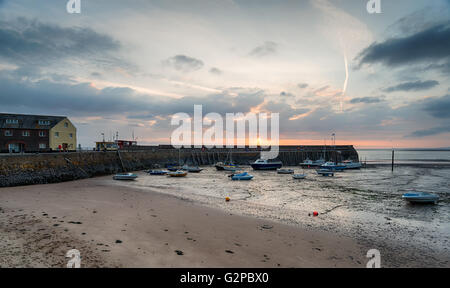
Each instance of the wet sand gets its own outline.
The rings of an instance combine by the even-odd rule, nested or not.
[[[255,218],[230,214],[222,210],[200,206],[191,201],[172,196],[130,187],[116,185],[109,176],[63,183],[6,188],[0,188],[0,267],[65,267],[68,260],[64,254],[71,249],[81,250],[81,267],[365,267],[367,260],[365,253],[369,250],[352,239],[338,236],[333,233],[310,230],[300,226],[283,224]]]

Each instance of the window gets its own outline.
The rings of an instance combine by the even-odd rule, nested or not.
[[[20,122],[16,119],[6,119],[6,124],[17,124]]]
[[[11,130],[5,130],[4,135],[7,136],[13,136],[13,134]]]
[[[39,131],[39,137],[45,137],[46,135],[45,131]]]
[[[65,122],[64,125],[65,128],[69,128],[67,127],[69,126],[67,122]]]
[[[40,120],[38,121],[39,125],[45,126],[50,125],[50,121],[48,120]]]
[[[39,145],[39,149],[46,149],[47,148],[46,145],[47,144],[41,143]]]
[[[28,131],[23,131],[22,134],[23,137],[29,137],[30,136],[30,132]]]
[[[71,138],[73,138],[73,133],[70,133],[69,136]]]
[[[55,132],[54,135],[55,137],[59,137],[59,132]]]

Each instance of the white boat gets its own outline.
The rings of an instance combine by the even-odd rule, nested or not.
[[[305,168],[309,168],[316,167],[323,165],[325,162],[325,160],[321,159],[315,161],[309,160],[311,159],[307,159],[299,165]]]
[[[338,164],[338,166],[345,166],[345,169],[360,169],[362,166],[363,165],[359,162],[354,162],[351,160],[345,160],[347,161],[343,161],[343,162]]]
[[[277,172],[279,174],[293,174],[296,172],[292,169],[278,169]]]
[[[300,180],[305,179],[307,177],[306,174],[295,174],[291,176],[294,178],[292,179]]]
[[[113,176],[114,181],[115,180],[134,180],[139,177],[135,174],[131,173],[120,173]]]
[[[337,164],[333,162],[327,162],[319,167],[321,167],[321,169],[325,169],[335,171],[342,171],[347,168],[345,167],[347,166],[343,165]]]
[[[403,199],[409,202],[414,203],[429,203],[436,204],[439,200],[439,196],[437,195],[425,192],[410,192],[412,193],[407,193],[403,195],[402,196]]]

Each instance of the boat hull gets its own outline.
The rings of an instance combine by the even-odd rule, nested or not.
[[[258,163],[254,163],[250,166],[255,170],[276,170],[281,168],[282,166],[282,164],[280,163],[266,163],[262,164]]]
[[[403,195],[402,194],[402,198],[407,201],[411,203],[428,204],[436,204],[439,200],[439,196],[433,194],[425,193],[407,193]]]

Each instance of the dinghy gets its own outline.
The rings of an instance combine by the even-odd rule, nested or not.
[[[113,176],[113,179],[116,180],[135,180],[138,176],[136,174],[130,173],[119,173],[121,174],[117,174]]]
[[[186,165],[185,164],[182,168],[182,170],[184,170],[191,173],[198,173],[202,171],[204,169],[202,169],[197,166],[193,167]]]
[[[151,175],[156,175],[158,176],[165,175],[169,172],[168,171],[160,170],[152,170],[148,172]]]
[[[306,178],[306,174],[295,174],[291,176],[294,178],[292,179],[301,180]]]
[[[317,173],[322,176],[326,177],[328,176],[332,177],[334,176],[334,172],[330,170],[326,169],[319,169],[321,170],[317,170]]]
[[[414,192],[410,193],[407,193],[402,196],[403,199],[409,202],[414,203],[429,203],[436,204],[439,200],[439,196],[437,195],[425,192]]]
[[[173,177],[183,177],[187,176],[188,172],[186,171],[180,170],[176,170],[178,171],[172,172],[167,173],[168,176]]]
[[[278,169],[277,172],[279,174],[293,174],[296,172],[292,169]]]
[[[237,180],[251,180],[254,176],[249,174],[246,172],[243,173],[230,175],[231,179],[236,181]]]

